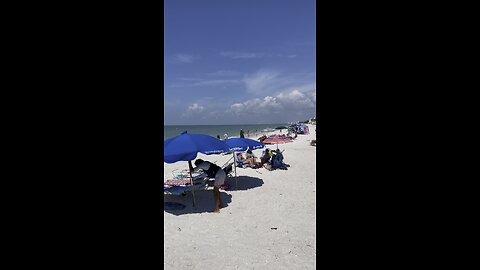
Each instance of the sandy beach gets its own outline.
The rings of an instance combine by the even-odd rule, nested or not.
[[[226,182],[233,188],[221,191],[221,197],[225,205],[218,213],[213,213],[213,197],[212,186],[207,190],[195,191],[197,207],[192,206],[193,199],[191,192],[184,196],[164,195],[164,202],[178,202],[187,206],[182,210],[164,210],[164,269],[314,269],[316,264],[316,214],[315,209],[316,197],[316,147],[310,145],[310,141],[316,138],[314,125],[308,125],[310,130],[309,135],[300,135],[291,143],[279,144],[278,148],[283,151],[284,162],[291,166],[286,170],[267,171],[267,169],[237,168],[238,186],[236,187],[235,178],[227,178]],[[178,162],[173,164],[164,164],[164,179],[173,179],[172,172],[188,168],[188,162]],[[196,157],[221,165],[225,164],[232,156],[228,155],[206,155],[200,154]],[[263,149],[253,151],[258,158],[261,154]],[[276,149],[278,145],[267,145],[271,149]]]

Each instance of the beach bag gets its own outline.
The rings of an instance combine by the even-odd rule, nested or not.
[[[268,162],[264,164],[264,168],[270,171],[274,170],[271,164],[272,163],[268,163]]]

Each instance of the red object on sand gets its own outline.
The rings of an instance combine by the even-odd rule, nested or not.
[[[225,184],[220,187],[220,188],[224,190],[228,190],[232,187],[228,184]]]
[[[164,182],[165,185],[174,186],[178,186],[190,184],[190,179],[170,179]]]

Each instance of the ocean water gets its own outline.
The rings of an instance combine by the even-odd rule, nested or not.
[[[279,123],[277,124],[269,124],[237,125],[176,125],[164,126],[164,140],[175,136],[180,134],[185,131],[189,133],[202,134],[206,134],[215,137],[219,134],[221,139],[223,139],[225,133],[230,137],[240,137],[240,129],[243,129],[245,137],[257,138],[261,136],[261,130],[268,128],[274,129],[279,126],[286,126],[289,124],[283,123]]]

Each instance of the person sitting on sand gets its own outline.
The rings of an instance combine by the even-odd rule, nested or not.
[[[316,140],[312,140],[310,144],[312,146],[316,146]]]
[[[243,168],[245,166],[250,167],[254,167],[255,165],[256,164],[252,164],[252,160],[244,157],[243,156],[241,152],[240,152],[236,154],[236,158],[238,162],[239,166],[239,167]]]
[[[219,209],[224,207],[223,201],[221,200],[220,193],[220,188],[224,183],[226,176],[225,171],[218,166],[212,163],[207,161],[203,161],[202,159],[197,159],[194,163],[196,167],[194,169],[189,162],[190,171],[195,172],[201,169],[206,173],[208,178],[215,178],[213,193],[214,195],[214,208],[213,212],[217,213],[221,210]]]
[[[273,169],[280,169],[287,170],[287,166],[288,168],[289,166],[283,162],[283,155],[279,149],[278,149],[273,153],[276,154],[272,157],[271,164]]]
[[[266,149],[262,154],[261,158],[260,159],[260,166],[262,166],[266,163],[270,161],[271,156],[270,155],[270,150],[271,149],[267,148]]]
[[[260,164],[259,161],[258,163],[255,156],[250,149],[248,149],[246,153],[246,159],[249,163],[251,168],[258,168]]]

